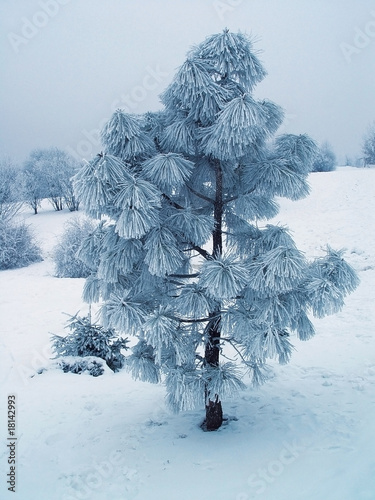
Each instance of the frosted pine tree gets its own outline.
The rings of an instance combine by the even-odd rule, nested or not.
[[[215,431],[223,422],[222,400],[243,387],[242,376],[248,371],[254,384],[261,384],[267,377],[267,359],[275,358],[281,363],[288,363],[292,350],[292,334],[305,341],[315,333],[308,314],[320,317],[340,311],[345,296],[357,286],[359,278],[338,252],[328,248],[325,257],[310,263],[297,248],[286,228],[267,224],[278,212],[277,196],[297,200],[309,194],[307,179],[316,150],[316,144],[306,135],[283,135],[273,138],[283,119],[282,110],[273,102],[253,98],[253,89],[266,75],[248,37],[225,30],[193,48],[162,96],[163,111],[138,116],[116,111],[102,131],[103,150],[75,176],[75,189],[88,214],[103,221],[83,243],[79,255],[93,270],[84,287],[85,301],[101,303],[101,320],[104,326],[138,338],[126,365],[136,379],[154,382],[165,381],[168,405],[177,412],[205,405],[206,415],[203,428]]]

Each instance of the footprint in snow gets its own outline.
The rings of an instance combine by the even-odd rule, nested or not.
[[[122,470],[122,473],[126,480],[131,481],[133,481],[138,472],[136,469],[129,468],[128,466],[124,466]]]
[[[306,396],[300,392],[298,391],[293,390],[291,393],[291,396],[294,397],[302,398],[306,398]]]
[[[85,404],[83,408],[88,411],[93,413],[93,415],[97,416],[102,414],[102,410],[93,402],[90,402],[90,401],[86,403]]]

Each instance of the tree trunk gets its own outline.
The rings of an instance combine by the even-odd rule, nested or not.
[[[220,316],[217,315],[221,312],[220,311],[216,311],[210,314],[212,318],[207,328],[207,342],[205,348],[205,364],[216,368],[219,364],[220,344]],[[206,387],[205,391],[206,411],[206,417],[202,427],[204,430],[211,431],[217,430],[222,425],[223,419],[222,405],[218,394],[210,394]]]
[[[216,368],[219,364],[220,346],[220,319],[221,309],[218,308],[210,314],[211,320],[207,326],[207,339],[205,347],[205,364]],[[214,257],[220,256],[223,250],[222,241],[223,196],[222,179],[222,170],[219,162],[215,163],[216,179],[216,193],[214,211],[215,226],[213,233],[213,253]],[[222,425],[223,419],[222,405],[218,394],[209,394],[207,387],[205,391],[206,411],[206,418],[202,426],[203,430],[212,431],[216,430]]]
[[[208,406],[206,403],[206,418],[204,424],[204,430],[209,431],[214,431],[221,427],[223,420],[223,414],[221,401],[218,400],[217,394],[214,401],[208,399]]]

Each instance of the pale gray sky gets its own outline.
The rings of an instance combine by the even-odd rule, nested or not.
[[[307,133],[319,142],[329,141],[341,162],[346,156],[360,156],[362,138],[368,126],[375,118],[375,0],[90,0],[0,0],[1,38],[0,155],[8,154],[18,161],[24,160],[33,148],[56,146],[65,149],[76,156],[89,158],[100,150],[96,132],[110,116],[115,107],[124,107],[135,113],[160,109],[158,96],[168,84],[191,46],[226,27],[254,35],[258,39],[256,46],[269,76],[257,86],[256,97],[272,99],[285,109],[286,120],[280,132]]]

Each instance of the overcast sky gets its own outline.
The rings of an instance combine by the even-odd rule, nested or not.
[[[8,155],[17,161],[23,161],[32,149],[54,146],[64,149],[77,157],[89,158],[100,150],[97,132],[118,106],[135,113],[160,109],[159,95],[169,83],[177,69],[184,61],[190,47],[226,27],[253,35],[268,75],[256,88],[256,97],[270,99],[283,107],[287,117],[279,132],[308,133],[318,142],[329,141],[341,163],[346,155],[353,157],[360,156],[362,137],[370,123],[375,120],[375,0],[34,0],[0,0],[1,45],[0,156]]]

